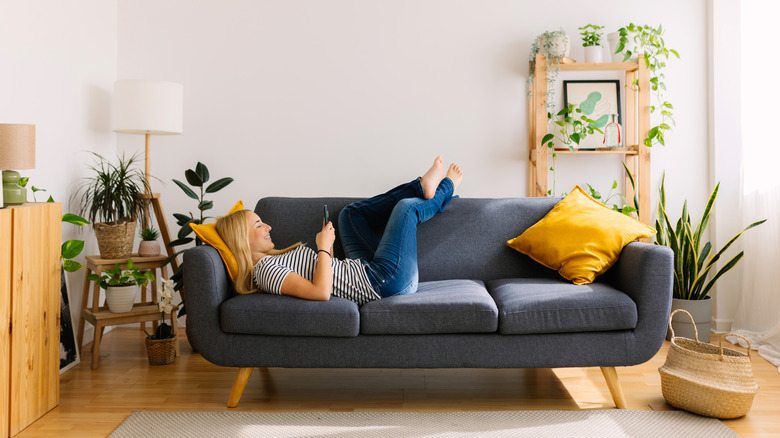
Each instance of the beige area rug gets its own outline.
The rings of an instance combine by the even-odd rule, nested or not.
[[[613,410],[555,411],[532,410],[522,411],[409,412],[245,412],[241,411],[217,412],[167,412],[135,411],[111,434],[110,438],[162,437],[166,438],[221,437],[318,437],[326,438],[422,437],[429,438],[460,437],[642,437],[659,438],[666,437],[703,438],[738,437],[730,429],[717,420],[679,411]]]

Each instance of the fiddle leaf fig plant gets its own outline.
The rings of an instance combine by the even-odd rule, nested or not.
[[[635,54],[642,53],[645,68],[650,69],[650,84],[657,103],[650,106],[651,113],[660,112],[661,122],[657,125],[650,128],[647,138],[643,139],[644,145],[651,147],[656,144],[665,145],[665,135],[675,123],[673,117],[673,104],[663,98],[667,88],[663,72],[671,55],[679,59],[679,54],[676,50],[667,48],[663,37],[664,31],[661,25],[657,27],[637,25],[631,23],[627,26],[619,29],[620,40],[615,52],[616,54],[623,53],[625,62]],[[638,80],[635,80],[630,86],[639,87]],[[630,42],[634,43],[633,50],[629,50]]]

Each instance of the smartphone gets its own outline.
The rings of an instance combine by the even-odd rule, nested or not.
[[[324,220],[326,225],[329,221],[329,216],[328,209],[327,205],[324,205]]]

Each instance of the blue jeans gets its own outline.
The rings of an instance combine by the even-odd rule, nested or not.
[[[368,277],[374,290],[383,298],[398,295],[410,294],[416,292],[418,284],[417,244],[417,225],[429,219],[446,208],[452,198],[454,187],[453,182],[448,178],[444,178],[440,183],[433,198],[429,200],[422,199],[423,191],[419,178],[380,195],[350,204],[340,212],[338,224],[341,241],[347,257],[361,260],[365,266]],[[374,230],[385,226],[384,232],[380,237]]]

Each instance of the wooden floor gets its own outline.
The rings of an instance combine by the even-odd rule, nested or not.
[[[316,411],[395,410],[414,411],[502,410],[550,409],[573,410],[615,408],[599,368],[544,369],[505,369],[491,370],[469,369],[404,370],[388,369],[315,369],[309,370],[272,368],[253,372],[237,410],[258,411]],[[106,437],[134,410],[227,410],[226,403],[237,369],[213,366],[191,349],[186,339],[180,339],[182,354],[173,365],[148,367],[142,332],[136,328],[119,328],[108,333],[101,344],[101,360],[98,370],[90,370],[88,345],[84,351],[81,363],[61,376],[61,394],[59,406],[21,432],[17,437]],[[723,422],[742,437],[780,437],[780,375],[776,367],[754,354],[753,367],[760,390],[747,417]],[[617,370],[630,409],[672,410],[662,397],[658,369],[664,361],[668,347],[668,341],[651,361],[641,365]]]

